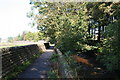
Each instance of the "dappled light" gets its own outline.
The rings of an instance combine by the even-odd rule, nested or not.
[[[40,78],[44,79],[48,78],[49,79],[73,79],[71,80],[78,79],[82,79],[86,80],[93,79],[108,79],[119,80],[120,78],[120,22],[120,2],[104,2],[106,1],[100,2],[74,2],[76,1],[70,2],[53,2],[46,1],[36,0],[30,0],[28,4],[31,6],[31,10],[26,14],[29,19],[31,19],[30,26],[38,30],[34,31],[24,31],[21,33],[16,34],[13,38],[12,36],[5,39],[4,40],[0,33],[0,59],[2,63],[0,67],[1,79],[9,80],[35,79],[40,79]],[[18,31],[21,25],[18,25],[17,28]],[[8,22],[5,20],[7,25]],[[24,19],[23,22],[18,23],[24,23]],[[15,25],[16,22],[13,21]],[[15,19],[18,20],[20,19]]]

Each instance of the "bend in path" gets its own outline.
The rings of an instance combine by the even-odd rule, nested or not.
[[[54,55],[54,50],[50,49],[47,49],[49,50],[45,50],[47,51],[41,55],[38,59],[36,59],[34,63],[30,65],[27,69],[18,76],[18,78],[47,78],[47,73],[50,69],[51,70],[50,62],[50,58],[52,55],[53,53]]]

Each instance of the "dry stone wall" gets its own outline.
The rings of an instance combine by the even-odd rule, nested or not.
[[[23,63],[28,60],[34,55],[39,53],[40,51],[40,49],[37,44],[34,44],[30,45],[22,46],[14,47],[4,48],[0,49],[0,77],[7,75],[9,73],[14,70],[15,66],[21,65]]]
[[[67,62],[64,58],[64,56],[63,56],[61,51],[59,49],[55,49],[55,52],[59,55],[58,60],[58,67],[59,65],[58,72],[59,72],[61,77],[64,78],[69,78],[73,79],[75,76],[74,77],[75,73],[74,71],[70,69],[70,67],[67,63]]]

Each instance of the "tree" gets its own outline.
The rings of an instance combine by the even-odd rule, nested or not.
[[[30,41],[34,40],[34,33],[30,32],[28,32],[25,36],[25,40],[29,40]]]
[[[119,60],[120,53],[119,48],[120,50],[120,41],[119,43],[120,37],[118,36],[120,36],[119,32],[120,28],[119,25],[120,27],[120,18],[119,20],[120,14],[119,16],[120,12],[119,7],[120,9],[119,3],[115,3],[107,2],[109,3],[102,2],[100,3],[89,3],[89,6],[92,6],[87,8],[89,9],[88,10],[90,9],[88,8],[92,9],[89,11],[91,12],[90,15],[91,15],[93,20],[99,22],[97,27],[98,27],[99,30],[97,31],[99,32],[98,37],[99,35],[98,40],[100,40],[100,36],[103,35],[104,36],[104,40],[101,41],[103,42],[101,48],[102,46],[102,52],[100,56],[98,56],[98,57],[103,64],[105,67],[106,65],[106,69],[110,71],[120,70],[119,68],[120,66],[119,62],[120,58]],[[105,29],[104,33],[102,34],[100,33],[102,32],[101,28]],[[95,25],[94,23],[91,25]],[[96,14],[100,13],[99,14],[99,15]]]
[[[120,14],[119,16],[120,12],[120,9],[119,11],[120,5],[120,3],[112,3],[110,6],[109,13],[111,17],[111,23],[108,24],[106,28],[106,34],[105,32],[106,40],[104,40],[104,42],[103,49],[104,47],[103,52],[104,53],[101,59],[102,63],[104,63],[104,64],[107,68],[107,69],[111,71],[118,70],[120,71],[119,66],[120,68],[120,62],[119,64],[120,58],[120,50],[119,52],[120,46],[119,47],[120,43],[119,40],[120,42],[120,33],[119,35],[120,29],[120,18],[119,20]]]
[[[31,41],[37,41],[43,39],[44,39],[43,34],[40,32],[32,32],[28,31],[30,32],[24,31],[20,36],[20,34],[16,37],[15,38],[16,41],[24,41],[22,40],[26,41],[28,40]]]
[[[98,36],[97,40],[100,41],[100,37],[101,39],[103,32],[104,34],[105,29],[105,25],[106,27],[111,21],[110,17],[111,18],[110,12],[111,13],[110,11],[109,13],[110,9],[111,8],[109,8],[112,3],[110,2],[97,2],[95,3],[88,3],[86,7],[87,9],[87,15],[89,15],[89,16],[88,20],[92,23],[89,23],[90,27],[91,28],[95,28],[93,29],[97,28],[98,30]],[[89,31],[90,33],[90,28]]]
[[[119,35],[120,29],[120,9],[120,3],[109,2],[105,2],[87,3],[71,3],[73,2],[69,3],[55,3],[41,2],[32,0],[31,3],[32,5],[33,3],[32,9],[37,9],[39,13],[31,16],[30,17],[34,18],[34,21],[37,25],[38,30],[44,34],[49,40],[50,41],[56,44],[56,47],[60,48],[63,52],[81,50],[82,46],[88,39],[88,37],[95,37],[96,33],[94,32],[98,31],[97,36],[98,34],[98,36],[97,40],[103,42],[100,47],[102,47],[102,53],[98,56],[101,62],[105,65],[108,70],[112,71],[116,70],[120,70],[119,68],[120,66],[119,62],[120,60],[120,50],[119,52],[120,46],[120,33]],[[100,38],[105,37],[102,39]]]
[[[14,38],[12,37],[8,37],[8,42],[13,42],[14,40]]]
[[[0,38],[0,43],[2,39],[3,38]]]
[[[22,41],[23,39],[21,35],[20,34],[16,37],[16,41]]]
[[[46,37],[48,37],[50,42],[57,44],[57,48],[58,47],[63,51],[68,51],[68,50],[72,51],[76,50],[75,46],[79,44],[79,42],[84,42],[86,37],[87,37],[88,32],[87,31],[87,24],[86,17],[88,17],[84,15],[85,13],[85,5],[87,4],[83,3],[56,3],[38,2],[32,1],[34,2],[30,2],[35,5],[33,6],[35,9],[37,8],[39,12],[40,13],[35,15],[37,16],[33,16],[35,21],[36,21],[38,27],[37,28],[42,32],[43,32]]]

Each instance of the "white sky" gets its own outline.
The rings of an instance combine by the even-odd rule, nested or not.
[[[29,0],[0,0],[0,37],[6,39],[4,38],[10,37],[14,37],[18,35],[18,34],[23,32],[24,31],[32,31],[36,29],[32,28],[30,27],[32,26],[28,26],[29,21],[30,23],[30,18],[29,18],[25,15],[27,15],[27,12],[29,12],[31,8],[29,4]]]

